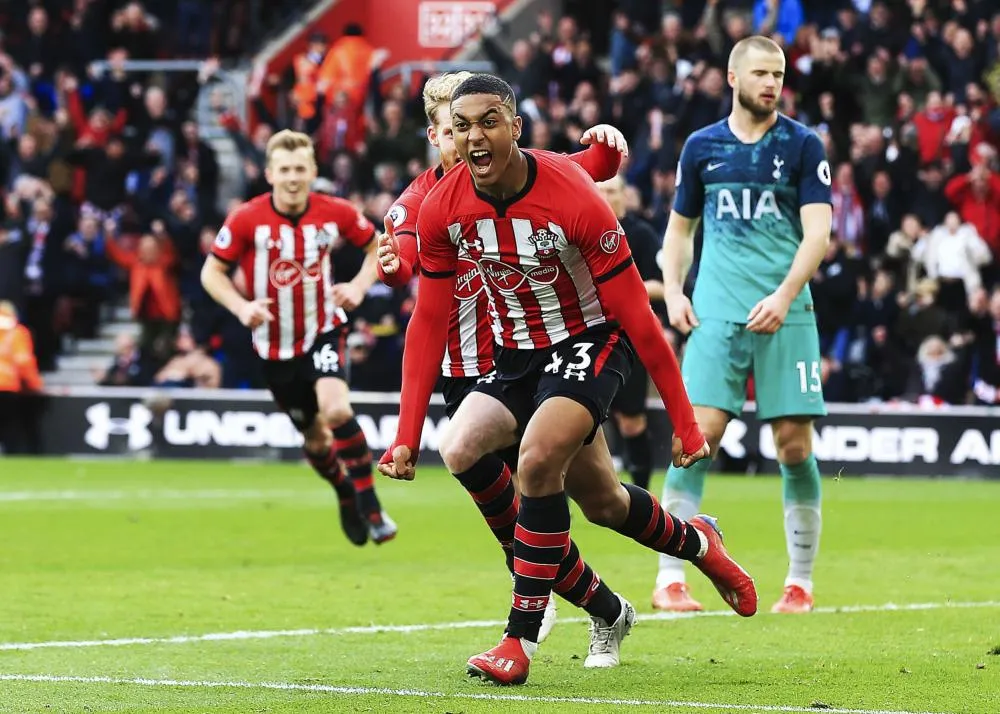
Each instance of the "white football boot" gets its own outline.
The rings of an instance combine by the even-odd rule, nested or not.
[[[620,648],[622,640],[628,635],[636,619],[636,613],[632,605],[619,594],[615,593],[621,604],[621,612],[617,620],[610,624],[601,618],[591,616],[589,653],[584,663],[585,668],[608,668],[617,666],[620,661]]]

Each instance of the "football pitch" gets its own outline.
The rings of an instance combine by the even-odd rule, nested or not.
[[[574,509],[573,534],[587,560],[638,609],[640,620],[622,646],[622,666],[611,670],[584,670],[589,632],[583,614],[561,600],[559,624],[536,656],[527,686],[502,689],[465,677],[465,660],[497,643],[509,603],[510,582],[499,550],[466,493],[444,472],[424,466],[412,484],[378,480],[383,502],[401,528],[397,540],[382,546],[351,547],[339,531],[334,494],[304,466],[197,462],[120,462],[0,459],[0,712],[526,712],[879,712],[1000,712],[1000,482],[829,477],[824,480],[825,521],[817,572],[817,613],[774,616],[767,611],[780,594],[786,563],[778,478],[710,477],[704,510],[718,516],[732,554],[756,577],[762,611],[749,620],[733,616],[700,573],[691,573],[692,593],[710,609],[700,616],[676,617],[653,614],[649,602],[656,555],[612,532],[590,525]]]

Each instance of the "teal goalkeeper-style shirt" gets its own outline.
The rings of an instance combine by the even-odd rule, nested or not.
[[[704,243],[692,301],[697,317],[745,324],[752,306],[776,290],[786,278],[803,237],[799,208],[810,203],[831,203],[831,171],[821,141],[812,130],[780,113],[776,122],[757,143],[744,144],[733,133],[726,118],[697,131],[686,139],[677,170],[674,211],[690,219],[702,218]],[[808,283],[792,304],[785,322],[789,324],[815,323],[815,313]]]

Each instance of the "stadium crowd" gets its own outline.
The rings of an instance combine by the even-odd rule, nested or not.
[[[1000,388],[1000,13],[989,0],[811,2],[796,0],[589,3],[567,0],[562,16],[539,14],[535,30],[517,38],[500,21],[487,24],[480,37],[484,53],[517,91],[529,146],[573,153],[585,128],[605,121],[619,127],[630,141],[631,153],[622,168],[631,213],[662,234],[672,204],[675,166],[685,136],[727,115],[731,99],[724,65],[732,44],[751,33],[768,34],[786,48],[787,66],[781,111],[815,129],[826,145],[834,177],[834,239],[812,285],[822,344],[824,389],[828,401],[903,400],[928,404],[999,403]],[[241,55],[240,40],[229,29],[253,2],[181,3],[68,1],[8,3],[0,22],[0,168],[5,214],[0,230],[0,297],[12,300],[32,334],[40,367],[49,372],[67,339],[94,336],[110,305],[125,300],[144,328],[139,342],[123,337],[101,383],[139,385],[261,386],[247,331],[203,294],[197,275],[225,210],[218,200],[219,161],[190,116],[199,87],[211,82],[222,58]],[[283,77],[252,73],[247,94],[254,110],[248,126],[220,106],[219,124],[230,132],[242,156],[242,199],[264,192],[263,147],[272,132],[289,126],[315,136],[323,190],[354,201],[377,225],[408,181],[434,162],[425,138],[420,86],[381,81],[390,52],[371,45],[361,27],[349,26],[341,37],[313,36]],[[352,386],[362,389],[398,388],[402,335],[413,306],[413,291],[376,285],[356,312],[350,344]],[[197,76],[125,73],[123,59],[211,55]],[[362,257],[347,246],[336,255],[337,278],[351,278]],[[101,75],[87,70],[91,60],[108,59],[109,70]]]

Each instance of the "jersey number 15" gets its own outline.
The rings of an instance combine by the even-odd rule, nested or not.
[[[822,391],[822,385],[820,371],[820,366],[818,361],[804,362],[806,361],[797,361],[796,367],[799,374],[800,388],[802,393],[812,392],[817,393]]]

